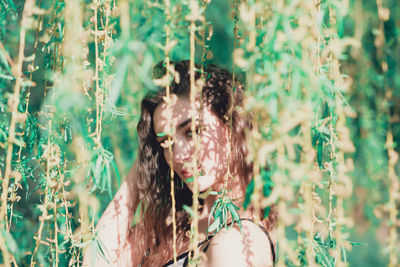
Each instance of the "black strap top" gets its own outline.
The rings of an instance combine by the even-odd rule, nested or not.
[[[180,267],[185,267],[188,265],[188,261],[189,257],[188,256],[190,252],[188,251],[177,257],[177,266]],[[266,234],[269,241],[273,260],[274,264],[276,260],[276,255],[274,245],[270,236],[268,232],[262,225],[258,225],[261,230]],[[198,244],[198,247],[200,247],[207,242],[209,243],[203,248],[203,252],[206,252],[209,246],[210,242],[210,241],[213,237],[214,236],[210,236],[209,238],[203,241]],[[174,267],[174,260],[172,259],[167,263],[162,267]],[[240,219],[242,220],[246,220],[254,223],[252,220],[245,218]]]

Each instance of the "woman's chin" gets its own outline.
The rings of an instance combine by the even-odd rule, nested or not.
[[[207,176],[199,176],[197,182],[198,180],[198,191],[200,192],[204,192],[211,188],[212,188],[215,183],[215,179],[213,177]],[[193,184],[194,183],[190,183],[189,185],[188,183],[188,188],[193,192],[194,189]]]

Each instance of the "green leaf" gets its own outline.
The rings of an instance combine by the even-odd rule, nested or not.
[[[211,192],[210,190],[209,195],[215,195],[213,196],[220,194],[220,192],[212,191]]]
[[[94,267],[95,267],[96,260],[97,256],[98,244],[95,239],[93,239],[91,244],[90,247],[91,266]]]
[[[112,166],[117,179],[118,187],[118,189],[121,185],[121,181],[120,176],[118,169],[114,160],[113,160],[109,163],[111,163],[111,167]]]
[[[107,183],[108,187],[107,190],[108,188],[108,192],[109,194],[110,199],[111,201],[113,196],[112,191],[112,180],[110,168],[110,164],[106,164],[105,168],[106,170]]]
[[[363,245],[367,246],[368,244],[364,242],[360,242],[346,241],[347,242],[351,244],[353,246],[359,246]]]
[[[94,177],[94,181],[95,181],[97,185],[99,185],[101,181],[101,176],[103,165],[103,156],[100,154],[98,154],[98,155],[94,169],[93,173]]]
[[[107,179],[108,181],[107,176],[106,167],[108,165],[105,165],[105,166],[102,170],[101,175],[101,180],[100,178],[101,184],[99,187],[100,187],[100,191],[103,192],[106,190],[107,186]]]
[[[320,263],[324,266],[328,267],[332,267],[334,266],[330,255],[327,253],[326,249],[321,247],[318,243],[314,241],[313,244],[313,248],[316,254],[316,258],[318,263]]]
[[[186,183],[192,183],[194,179],[193,177],[193,176],[186,179],[185,180]]]
[[[242,225],[241,224],[240,217],[233,203],[229,203],[227,206],[231,214],[232,220],[233,220],[232,225],[233,225],[235,221],[238,223],[239,227],[240,230],[243,235]]]
[[[162,132],[158,133],[157,132],[157,137],[163,137],[167,135],[166,133]]]
[[[221,216],[222,216],[221,220],[222,218],[222,222],[225,228],[226,226],[227,228],[227,218],[228,220],[227,215],[228,211],[227,210],[226,205],[222,205],[222,211]]]
[[[84,242],[80,243],[73,243],[73,247],[84,248],[88,245],[92,243],[93,241],[94,243],[94,239]],[[66,243],[70,241],[66,240],[64,242]]]
[[[320,169],[324,168],[323,167],[322,161],[323,151],[323,142],[320,140],[319,139],[317,146],[317,161]]]
[[[220,216],[222,211],[223,205],[218,205],[216,209],[214,215],[213,213],[214,218],[215,218]]]
[[[0,78],[3,79],[10,80],[14,80],[14,77],[12,76],[7,75],[0,73]]]
[[[207,236],[209,232],[210,233],[213,233],[217,231],[217,233],[220,228],[221,222],[221,217],[217,217],[212,224],[208,227],[207,232]]]
[[[263,213],[264,219],[268,217],[270,213],[271,207],[269,206],[265,208],[264,211],[264,215]]]
[[[141,211],[142,203],[139,203],[135,211],[134,216],[132,222],[132,227],[136,225],[141,219],[141,213],[142,215]]]
[[[110,263],[109,258],[110,260],[110,255],[107,249],[102,240],[96,237],[96,241],[98,244],[98,253],[102,258],[104,260],[108,263]]]
[[[211,215],[213,215],[217,207],[217,204],[216,206],[215,201],[211,209],[210,214]],[[210,215],[208,221],[210,222],[211,217]]]
[[[191,217],[194,217],[194,212],[191,207],[187,206],[188,205],[184,205],[182,206],[185,211],[188,212]]]
[[[246,190],[245,199],[243,203],[244,210],[245,208],[246,210],[249,205],[251,201],[251,196],[254,192],[254,179],[252,179],[248,185]]]
[[[341,250],[344,263],[345,262],[347,262],[347,254],[346,249],[343,245],[343,247],[341,247]]]
[[[2,49],[0,49],[0,59],[3,64],[7,70],[11,75],[12,71],[10,67],[6,58],[5,54],[4,54]],[[13,7],[14,3],[13,5],[13,1],[11,0],[9,0],[9,4],[12,4]],[[14,6],[14,10],[15,10],[15,6]],[[14,77],[11,78],[14,79]],[[10,75],[9,77],[11,77]]]
[[[2,235],[4,236],[7,249],[8,249],[11,254],[16,254],[18,251],[18,246],[16,242],[11,233],[8,232],[3,229],[2,230]]]

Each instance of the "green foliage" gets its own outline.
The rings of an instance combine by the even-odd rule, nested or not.
[[[400,255],[398,241],[393,248],[388,245],[391,228],[398,234],[399,226],[389,218],[400,208],[398,200],[392,201],[391,191],[400,172],[398,161],[391,167],[394,157],[389,156],[389,149],[399,154],[400,126],[400,43],[400,8],[397,0],[379,1],[321,1],[318,6],[307,1],[251,1],[239,3],[216,0],[210,2],[204,12],[205,22],[196,21],[196,62],[217,64],[231,70],[234,62],[237,80],[243,80],[246,86],[243,111],[253,115],[254,130],[249,132],[250,161],[260,170],[261,188],[254,179],[248,185],[243,206],[248,208],[258,187],[263,189],[260,198],[265,218],[273,212],[271,205],[276,204],[278,211],[278,228],[285,230],[277,236],[279,262],[291,266],[307,266],[312,261],[321,266],[335,266],[345,261],[352,266],[379,266],[389,264],[389,255]],[[90,247],[91,253],[107,258],[107,251],[92,229],[128,171],[135,158],[138,145],[136,127],[140,114],[140,101],[147,92],[158,88],[153,84],[152,68],[165,57],[165,24],[171,28],[170,37],[174,45],[169,52],[171,60],[189,59],[189,21],[185,18],[190,12],[190,1],[171,1],[172,19],[166,20],[164,1],[34,1],[23,24],[25,1],[0,0],[0,166],[1,190],[7,193],[7,200],[3,202],[7,219],[0,218],[0,235],[18,266],[38,265],[47,266],[77,266],[82,259],[83,247]],[[231,220],[240,224],[237,208],[224,192],[220,194],[210,215],[208,233],[214,234],[226,227]],[[135,211],[133,226],[142,218],[145,203]],[[23,51],[22,65],[18,66],[20,43]],[[347,240],[354,240],[368,244],[345,249],[356,243]],[[201,30],[205,30],[205,44],[201,43]],[[235,21],[239,24],[237,36],[233,32]],[[13,95],[18,81],[21,93]],[[394,169],[396,177],[389,177],[390,168]],[[20,41],[20,33],[25,30],[25,39]],[[393,137],[393,144],[388,143],[389,132]],[[190,214],[195,212],[185,205],[185,210]],[[0,264],[5,261],[1,250]]]
[[[260,176],[261,176],[263,184],[263,196],[266,197],[270,196],[274,184],[272,180],[271,179],[271,172],[267,170],[263,169],[262,170]],[[247,187],[245,197],[243,204],[244,209],[247,209],[251,201],[251,197],[254,193],[254,188],[255,184],[254,179],[252,179]],[[264,218],[268,218],[270,211],[270,206],[269,206],[264,209]]]
[[[95,151],[90,163],[89,162],[86,178],[88,180],[88,184],[90,184],[90,181],[94,181],[92,187],[89,191],[94,192],[97,188],[101,192],[108,191],[111,201],[113,195],[112,190],[112,180],[111,182],[112,177],[111,173],[113,170],[116,178],[117,178],[118,186],[121,184],[120,177],[118,170],[114,161],[112,153],[108,151],[103,148],[100,148]]]
[[[228,226],[232,227],[235,222],[238,224],[239,228],[243,234],[241,221],[238,213],[239,207],[237,207],[227,195],[226,191],[221,191],[223,192],[219,192],[220,195],[214,203],[210,212],[208,220],[207,236],[213,235],[217,233],[224,228],[229,228]],[[214,221],[211,223],[211,219]]]

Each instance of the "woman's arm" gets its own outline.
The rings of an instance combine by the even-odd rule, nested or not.
[[[273,266],[272,253],[269,240],[265,233],[254,223],[246,221],[242,221],[242,225],[243,235],[237,225],[236,225],[230,229],[224,229],[215,236],[212,239],[206,253],[207,261],[206,259],[205,267],[246,267],[248,266],[259,267]]]
[[[95,260],[91,258],[91,251],[90,247],[86,249],[84,256],[83,266],[125,266],[131,262],[131,249],[127,241],[128,234],[132,223],[134,212],[134,203],[137,202],[137,192],[134,181],[137,179],[137,160],[133,165],[129,173],[111,202],[102,215],[96,226],[97,238],[102,241],[103,244],[108,253],[104,253],[110,256],[109,263],[107,263],[97,252]]]

